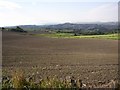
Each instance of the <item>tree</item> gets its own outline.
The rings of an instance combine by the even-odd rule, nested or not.
[[[0,29],[3,31],[6,29],[3,27]]]
[[[14,29],[13,27],[11,30],[11,31],[18,32],[28,32],[24,30],[18,26]]]

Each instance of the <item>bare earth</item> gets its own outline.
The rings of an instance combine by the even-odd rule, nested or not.
[[[3,32],[3,38],[2,36],[3,42],[2,46],[3,64],[2,62],[3,68],[3,75],[5,71],[9,75],[13,70],[17,70],[18,68],[22,69],[26,72],[26,76],[29,75],[34,74],[38,74],[42,77],[56,75],[63,78],[67,76],[73,76],[77,78],[79,77],[85,83],[89,82],[94,83],[100,82],[107,83],[111,80],[117,79],[118,57],[118,41],[116,40],[93,39],[68,39],[56,38],[38,37],[30,35],[24,35],[19,33],[7,32]]]

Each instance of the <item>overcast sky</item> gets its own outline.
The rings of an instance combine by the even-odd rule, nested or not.
[[[0,26],[5,26],[24,25],[28,25],[30,24],[35,25],[48,24],[52,24],[69,22],[73,23],[84,22],[108,22],[117,21],[118,19],[118,0],[0,0]]]

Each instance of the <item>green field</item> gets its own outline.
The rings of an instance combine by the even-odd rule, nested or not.
[[[118,36],[118,34],[113,34],[99,35],[84,35],[74,36],[74,34],[66,33],[54,33],[50,34],[34,34],[34,36],[41,36],[55,38],[92,38],[105,39],[109,39],[116,40],[120,39]]]

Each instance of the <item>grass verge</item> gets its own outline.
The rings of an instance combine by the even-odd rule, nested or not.
[[[102,39],[106,39],[119,40],[120,38],[118,35],[119,34],[113,34],[99,35],[86,35],[74,36],[74,34],[66,33],[53,33],[49,34],[35,34],[32,36],[40,36],[54,38],[93,38]]]

